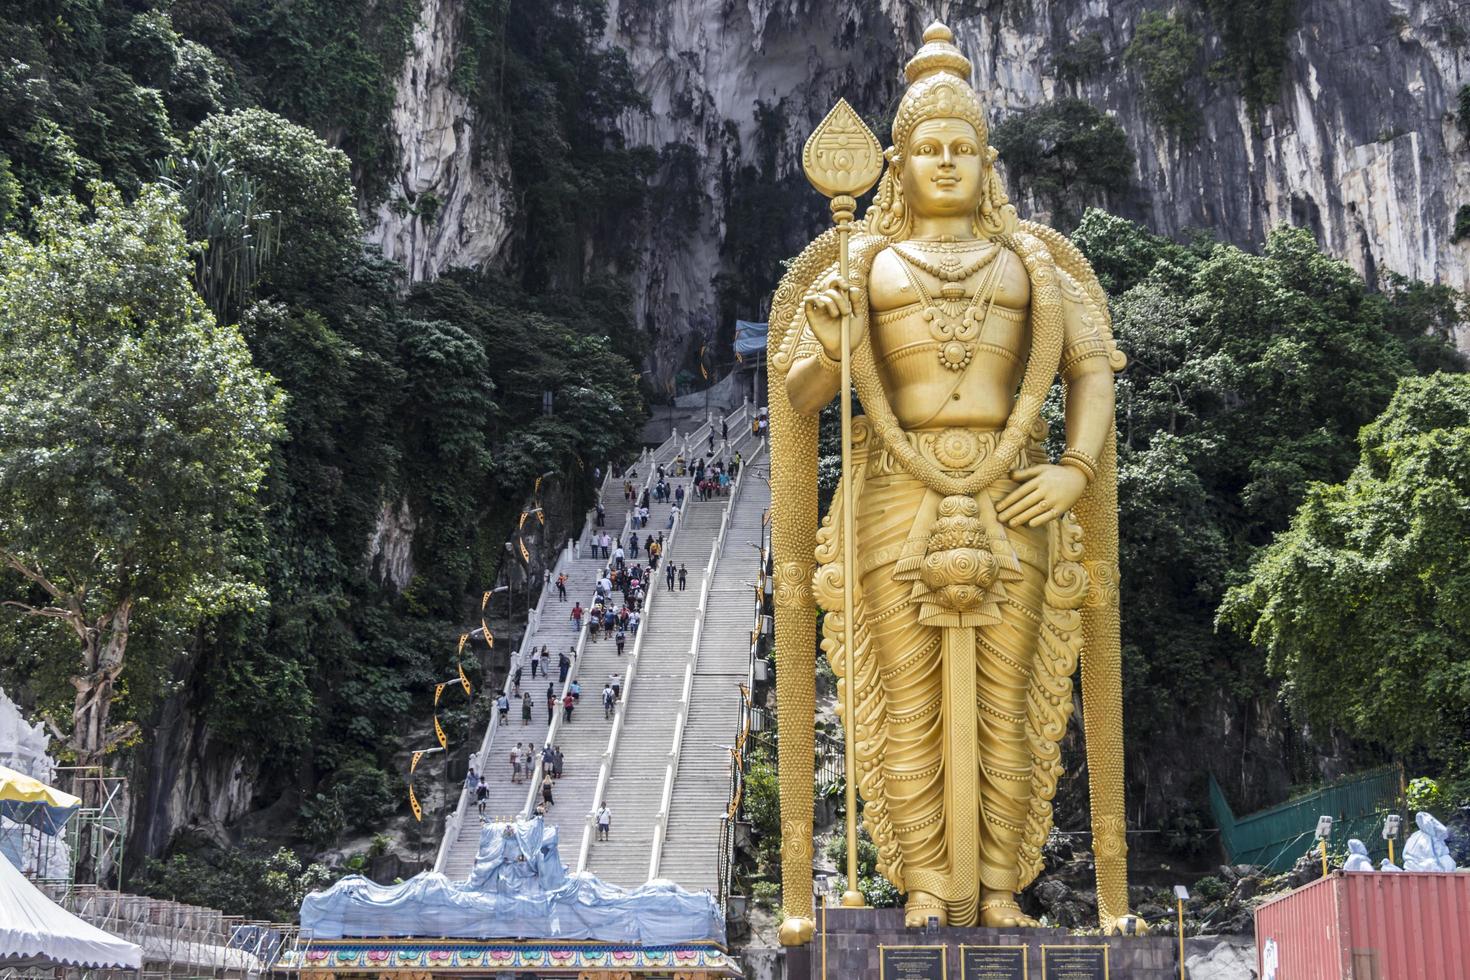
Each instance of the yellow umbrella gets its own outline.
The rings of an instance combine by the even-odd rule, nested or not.
[[[73,814],[80,808],[81,802],[79,798],[56,789],[30,776],[0,765],[0,815],[18,823],[25,824],[51,835],[58,834]]]

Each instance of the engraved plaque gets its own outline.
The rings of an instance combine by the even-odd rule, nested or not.
[[[1028,968],[1027,947],[1023,945],[1013,946],[977,946],[961,945],[960,950],[962,980],[1028,980],[1029,975]]]
[[[1042,950],[1042,980],[1109,980],[1109,947],[1102,945],[1093,946],[1079,945],[1043,945]]]
[[[879,946],[880,968],[880,980],[947,980],[946,958],[947,947],[938,945],[925,946]]]

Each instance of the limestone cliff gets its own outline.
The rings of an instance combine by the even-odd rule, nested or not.
[[[856,0],[840,4],[787,0],[609,0],[605,42],[625,48],[651,111],[626,114],[620,125],[629,141],[651,146],[693,173],[691,198],[702,210],[696,226],[672,209],[641,223],[637,313],[654,333],[649,367],[666,376],[692,344],[717,337],[719,313],[712,281],[731,261],[721,248],[729,233],[735,167],[754,162],[762,139],[761,105],[777,107],[788,121],[773,153],[774,179],[795,174],[801,140],[840,93],[873,118],[887,117],[900,88],[900,66],[930,19],[945,18],[975,65],[975,82],[999,117],[1065,95],[1081,97],[1112,114],[1126,130],[1136,158],[1133,192],[1107,206],[1169,235],[1200,227],[1242,246],[1257,246],[1270,226],[1283,220],[1306,225],[1332,250],[1371,277],[1383,269],[1465,288],[1467,243],[1451,242],[1455,210],[1470,199],[1470,154],[1456,118],[1457,95],[1470,55],[1462,4],[1453,0],[1298,0],[1280,90],[1259,119],[1247,109],[1235,80],[1205,71],[1226,53],[1209,16],[1194,3],[1176,4],[1205,39],[1194,89],[1187,94],[1200,107],[1197,137],[1170,136],[1145,107],[1140,79],[1122,57],[1143,13],[1169,6],[1156,0],[1044,0],[959,3],[948,0]],[[423,279],[451,266],[501,261],[510,241],[512,199],[496,160],[473,161],[465,137],[477,123],[446,85],[456,42],[454,0],[428,0],[400,86],[394,122],[404,155],[399,191],[405,200],[431,194],[442,208],[436,222],[383,207],[373,236]],[[1081,77],[1057,71],[1058,54],[1085,37],[1101,55],[1098,69]],[[668,163],[658,181],[676,179]]]

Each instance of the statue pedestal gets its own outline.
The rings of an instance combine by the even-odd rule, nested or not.
[[[1025,948],[1029,980],[1042,980],[1042,947],[1107,946],[1108,967],[1105,980],[1178,980],[1177,939],[1169,936],[1127,937],[1080,936],[1059,928],[1001,929],[973,927],[905,928],[902,909],[826,909],[826,979],[849,980],[880,977],[880,946],[944,946],[947,978],[961,980],[961,946]],[[817,913],[817,931],[809,945],[786,950],[786,980],[824,980],[822,912]],[[1045,976],[1049,979],[1081,977],[1087,974],[1058,969],[1052,952],[1053,963]],[[1098,980],[1104,980],[1104,973],[1097,972]],[[986,978],[1000,974],[983,973]]]

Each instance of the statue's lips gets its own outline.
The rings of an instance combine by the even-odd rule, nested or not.
[[[932,179],[936,188],[947,190],[951,190],[957,188],[960,183],[959,179],[954,177],[936,177]]]

